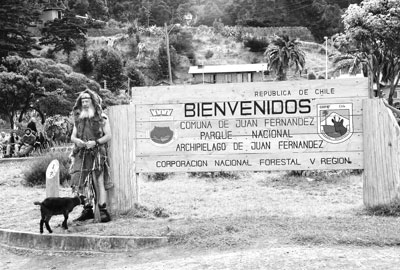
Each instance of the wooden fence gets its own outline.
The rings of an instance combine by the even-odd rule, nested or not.
[[[110,124],[112,132],[112,137],[109,150],[111,165],[111,176],[115,187],[108,191],[108,204],[112,213],[123,213],[133,209],[136,202],[138,202],[139,196],[138,178],[136,172],[135,154],[136,148],[134,137],[136,127],[134,123],[135,119],[135,107],[128,105],[123,105],[119,106],[115,106],[110,108],[108,113],[111,120]]]
[[[382,205],[388,205],[397,199],[399,191],[400,170],[399,168],[400,160],[399,156],[400,152],[400,129],[391,111],[378,99],[367,99],[363,101],[364,149],[364,166],[363,189],[364,206],[371,207]]]

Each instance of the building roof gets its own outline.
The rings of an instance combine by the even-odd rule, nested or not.
[[[62,3],[56,3],[58,4],[53,3],[49,3],[47,4],[43,7],[43,11],[54,10],[65,10],[66,8],[64,4]]]
[[[259,63],[257,64],[248,64],[226,65],[215,65],[205,66],[201,65],[195,66],[191,66],[188,73],[191,74],[196,74],[223,73],[227,73],[248,72],[259,72],[263,71],[268,70],[268,64],[266,63]]]

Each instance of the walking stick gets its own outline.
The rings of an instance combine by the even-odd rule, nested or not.
[[[100,216],[99,203],[99,195],[100,191],[98,190],[99,186],[98,188],[99,183],[97,182],[95,185],[94,181],[98,181],[98,178],[94,179],[95,177],[96,160],[98,153],[97,153],[95,158],[93,160],[93,165],[91,170],[88,176],[89,178],[89,185],[94,195],[94,222],[100,222],[101,220]]]

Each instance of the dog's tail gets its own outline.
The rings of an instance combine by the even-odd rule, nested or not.
[[[34,205],[41,205],[42,203],[38,201],[34,202]]]

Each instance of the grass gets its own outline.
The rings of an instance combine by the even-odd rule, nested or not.
[[[85,234],[160,236],[169,235],[171,244],[193,247],[227,249],[271,242],[323,245],[396,246],[400,243],[397,218],[376,216],[376,208],[372,214],[362,206],[362,189],[360,176],[336,173],[325,174],[321,172],[305,177],[296,177],[281,173],[239,173],[237,178],[214,178],[181,174],[175,174],[163,181],[146,181],[142,183],[141,196],[141,204],[134,210],[118,217],[110,224],[98,224],[88,223],[83,226],[73,226],[70,231]],[[0,227],[4,228],[36,231],[38,214],[32,202],[44,197],[44,188],[29,188],[21,185],[21,167],[27,167],[26,161],[24,166],[19,163],[1,164],[15,170],[8,170],[5,176],[8,180],[0,181],[2,195],[9,203],[7,210],[0,211]],[[69,196],[70,189],[61,189],[61,196]],[[61,218],[55,217],[51,222],[56,224],[61,222]],[[25,217],[26,223],[17,222]],[[80,211],[74,211],[72,215],[78,215]]]
[[[400,199],[398,198],[394,200],[388,205],[381,205],[373,207],[368,208],[365,210],[366,214],[377,216],[388,216],[399,217],[400,215]]]
[[[346,171],[337,172],[316,172],[299,177],[280,172],[261,172],[257,173],[243,172],[235,173],[234,177],[203,177],[205,175],[173,174],[163,181],[146,180],[140,183],[141,189],[140,204],[133,210],[115,217],[111,223],[97,224],[90,221],[82,224],[71,223],[69,232],[65,232],[58,226],[62,221],[62,216],[54,216],[50,223],[57,233],[68,233],[110,235],[155,236],[168,236],[170,244],[188,248],[203,248],[228,249],[267,245],[271,243],[308,245],[387,246],[396,246],[400,244],[400,234],[397,217],[372,215],[362,204],[362,183],[361,176],[351,174]],[[0,177],[0,194],[7,202],[7,207],[0,209],[0,228],[38,232],[39,209],[33,205],[33,201],[44,199],[45,195],[44,188],[27,187],[22,185],[22,168],[29,165],[27,161],[21,163],[0,163],[0,170],[7,172]],[[61,187],[60,196],[71,196],[70,189]],[[81,213],[79,208],[71,212],[71,220]]]

